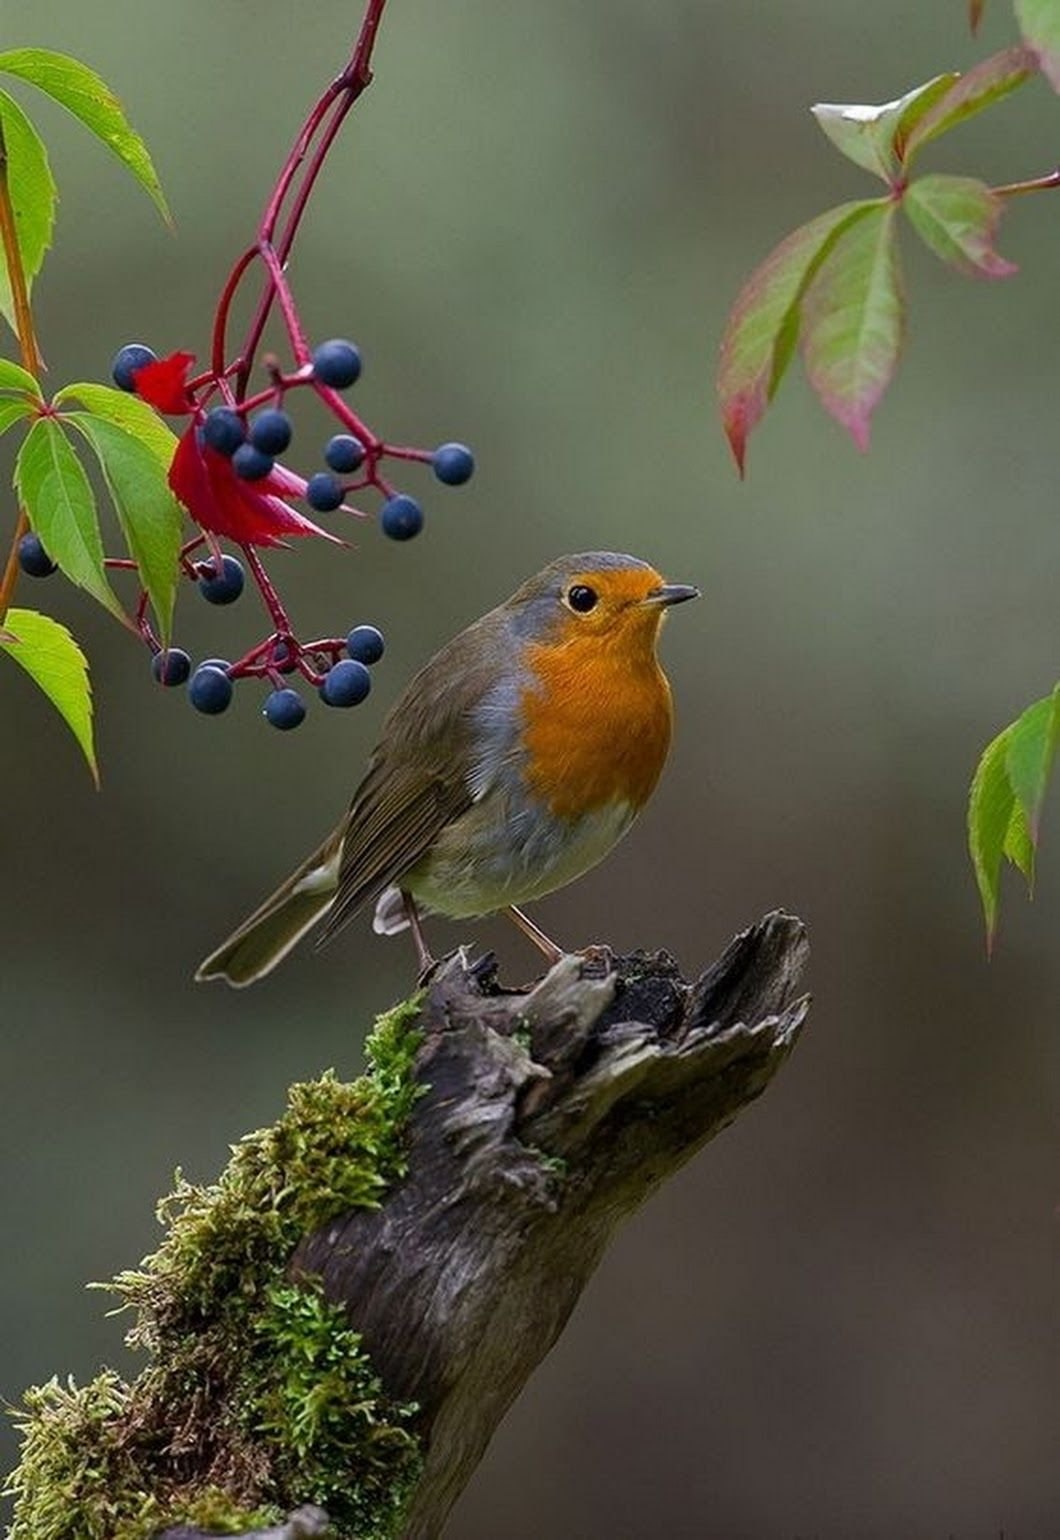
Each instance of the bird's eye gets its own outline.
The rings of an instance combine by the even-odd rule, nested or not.
[[[598,595],[594,589],[586,585],[573,585],[569,590],[566,597],[570,608],[579,613],[587,613],[595,607],[598,601]]]

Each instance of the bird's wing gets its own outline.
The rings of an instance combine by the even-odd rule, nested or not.
[[[417,864],[429,850],[443,829],[472,803],[467,787],[427,776],[412,767],[377,775],[372,769],[358,793],[347,820],[337,891],[316,945],[325,945],[358,911]]]
[[[475,780],[479,751],[473,726],[475,710],[495,686],[508,636],[503,616],[495,610],[441,649],[410,683],[384,722],[381,740],[347,814],[337,893],[317,944],[326,944],[357,912],[416,865],[432,847],[442,830],[468,809],[484,789]]]

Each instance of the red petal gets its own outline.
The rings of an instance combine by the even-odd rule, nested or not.
[[[180,438],[169,473],[169,484],[192,518],[201,528],[239,543],[266,546],[279,545],[286,537],[317,535],[340,544],[337,538],[302,516],[279,497],[265,489],[270,482],[250,483],[236,476],[229,460],[200,442],[196,426],[192,423]]]
[[[164,358],[146,364],[132,373],[137,395],[163,413],[177,415],[193,410],[194,402],[187,390],[185,382],[190,365],[194,362],[195,354],[179,351]]]

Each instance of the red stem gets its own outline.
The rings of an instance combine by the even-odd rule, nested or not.
[[[995,187],[991,190],[998,196],[1009,197],[1031,192],[1060,188],[1060,168],[1041,177]]]
[[[367,0],[360,31],[348,64],[310,111],[282,168],[259,225],[254,246],[242,254],[224,287],[215,316],[212,352],[213,372],[219,379],[225,372],[225,341],[228,318],[236,292],[251,263],[259,257],[267,268],[262,290],[234,367],[236,399],[243,397],[260,341],[277,295],[296,356],[306,344],[282,273],[319,172],[347,113],[372,80],[370,59],[387,0]],[[310,150],[314,150],[305,168],[279,240],[274,237],[285,203]]]

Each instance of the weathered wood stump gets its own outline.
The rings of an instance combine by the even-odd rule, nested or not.
[[[304,1237],[291,1260],[291,1275],[318,1275],[328,1298],[345,1308],[390,1396],[415,1402],[426,1462],[403,1514],[401,1540],[436,1538],[508,1406],[557,1338],[616,1226],[766,1087],[791,1050],[809,1006],[796,992],[808,949],[801,921],[777,912],[743,933],[695,983],[686,983],[665,953],[613,958],[603,949],[565,957],[528,993],[501,990],[490,958],[473,965],[461,951],[438,966],[425,999],[415,1076],[427,1088],[412,1114],[408,1175],[376,1210],[359,1209]],[[306,1508],[278,1529],[256,1532],[261,1540],[292,1540],[328,1532],[322,1511]],[[167,1530],[167,1540],[199,1540],[203,1531]]]

